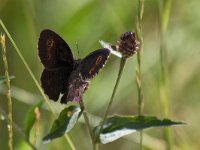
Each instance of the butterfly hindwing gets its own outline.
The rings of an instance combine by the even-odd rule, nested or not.
[[[104,65],[106,62],[109,56],[110,52],[108,49],[100,49],[98,50],[97,50],[91,53],[82,60],[81,61],[79,67],[80,72],[84,80],[90,79],[94,77]]]
[[[52,68],[56,68],[68,65],[69,66],[73,66],[73,56],[69,46],[68,45],[59,35],[52,31],[48,29],[41,31],[38,43],[39,56],[45,68],[52,69]]]
[[[66,92],[66,88],[67,82],[69,76],[69,72],[66,68],[62,68],[57,70],[51,71],[49,71],[45,69],[44,70],[41,77],[41,83],[43,90],[44,88],[44,93],[48,95],[49,99],[56,101],[60,98],[59,97],[60,93],[62,93]]]

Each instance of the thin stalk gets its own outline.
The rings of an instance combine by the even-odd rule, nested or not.
[[[136,77],[136,81],[138,92],[138,115],[142,115],[143,114],[144,100],[142,87],[142,83],[141,68],[141,58],[142,60],[141,56],[143,51],[143,45],[142,28],[142,21],[144,10],[144,0],[138,0],[139,7],[138,8],[137,21],[136,30],[137,36],[139,40],[140,44],[140,47],[137,54],[137,64]],[[143,132],[141,129],[140,134],[140,150],[144,149],[143,148]]]
[[[66,133],[64,136],[67,141],[69,145],[72,150],[76,150],[76,149],[73,143],[72,142],[72,141],[68,135]]]
[[[13,129],[15,129],[20,135],[24,140],[26,143],[27,141],[27,143],[33,150],[37,150],[37,149],[28,139],[26,135],[20,127],[13,121],[12,124],[13,122]],[[8,117],[2,108],[1,107],[0,105],[0,113],[6,120],[7,122],[9,119]]]
[[[6,34],[11,42],[20,58],[25,66],[25,67],[33,80],[38,89],[42,96],[45,101],[50,109],[50,110],[55,118],[56,118],[56,116],[55,112],[54,112],[52,107],[49,101],[48,102],[48,98],[45,95],[39,83],[35,77],[33,73],[27,63],[25,59],[21,53],[21,52],[14,41],[7,29],[1,19],[0,20],[0,24],[4,30]],[[65,138],[66,138],[72,150],[75,150],[75,148],[71,140],[68,136],[69,135],[65,134]]]
[[[102,123],[100,128],[99,133],[100,134],[101,130],[102,132],[103,126],[104,124],[111,108],[114,98],[114,97],[116,93],[117,88],[119,84],[123,71],[126,61],[126,60],[127,59],[122,57],[120,63],[120,65],[117,79],[112,93],[110,100],[104,115]],[[98,146],[97,142],[96,144],[95,142],[96,146],[97,148]],[[96,143],[96,138],[95,141]]]
[[[143,95],[141,79],[142,78],[141,75],[141,62],[142,58],[141,57],[143,50],[143,45],[142,28],[142,21],[144,9],[144,0],[139,0],[138,14],[137,18],[137,22],[136,31],[138,39],[140,43],[139,49],[137,55],[137,65],[136,76],[136,80],[138,91],[138,115],[142,115],[143,107],[144,104]]]
[[[168,81],[168,77],[167,58],[167,51],[165,41],[165,35],[167,27],[168,26],[170,13],[172,0],[168,0],[162,1],[159,0],[159,16],[160,34],[160,62],[161,66],[160,75],[160,86],[159,91],[160,89],[160,95],[161,113],[163,117],[168,117],[169,115],[169,104]],[[171,130],[169,128],[165,128],[164,131],[165,138],[167,143],[167,150],[169,150],[173,149],[173,145],[172,134]]]
[[[8,100],[8,127],[7,125],[8,129],[9,136],[8,145],[9,149],[12,150],[13,148],[13,127],[12,123],[13,125],[12,114],[12,101],[11,97],[10,82],[9,75],[8,66],[6,54],[6,48],[5,39],[5,35],[1,35],[0,41],[2,48],[2,54],[3,62],[4,66],[5,74],[6,81],[7,91],[6,95]]]
[[[119,84],[122,74],[126,61],[126,58],[121,58],[120,66],[117,79],[112,93],[109,103],[106,110],[103,118],[102,125],[101,127],[103,127],[103,123],[104,124],[110,110],[114,99],[114,97],[116,93],[117,88]]]
[[[92,129],[90,125],[89,119],[85,106],[82,98],[81,97],[80,105],[85,121],[85,123],[88,129],[90,136],[93,148],[93,150],[95,150],[95,145],[93,136],[92,131]]]

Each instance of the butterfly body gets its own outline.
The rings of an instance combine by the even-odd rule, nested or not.
[[[50,97],[48,98],[57,101],[59,98],[60,94],[64,94],[61,99],[61,103],[66,103],[69,101],[74,101],[79,102],[81,96],[87,89],[90,81],[99,71],[104,65],[109,57],[110,51],[106,49],[100,49],[95,51],[91,53],[83,59],[74,60],[71,50],[67,44],[59,35],[54,32],[50,30],[43,30],[40,35],[38,44],[39,56],[41,61],[45,68],[43,71],[41,78],[41,83],[45,93]]]
[[[90,80],[84,80],[82,76],[81,75],[78,70],[76,70],[72,72],[69,78],[67,87],[68,89],[66,93],[65,93],[61,99],[61,103],[67,103],[64,101],[68,101],[72,100],[78,102],[80,102],[80,98],[82,94],[86,91],[89,85]]]

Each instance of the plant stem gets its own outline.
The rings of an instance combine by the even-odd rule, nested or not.
[[[137,54],[137,64],[136,77],[136,81],[138,92],[138,115],[142,115],[143,114],[144,100],[143,95],[142,84],[141,67],[141,57],[143,50],[143,45],[142,28],[142,21],[144,10],[144,0],[138,0],[138,4],[139,4],[138,8],[137,21],[136,30],[137,36],[139,40],[140,44],[140,47]],[[141,129],[140,134],[140,150],[144,149],[143,148],[143,132]]]
[[[112,93],[110,100],[105,113],[103,118],[102,127],[103,125],[104,124],[110,110],[114,99],[114,97],[116,93],[116,91],[120,81],[124,67],[126,62],[126,58],[121,58],[120,66],[117,79]]]
[[[88,129],[90,136],[93,148],[93,150],[95,150],[95,145],[93,136],[92,131],[90,124],[89,119],[85,106],[82,97],[80,101],[80,105],[85,121],[86,125]]]
[[[122,57],[120,63],[120,65],[117,79],[112,93],[110,100],[104,115],[103,120],[101,124],[100,131],[99,129],[99,134],[100,134],[103,128],[104,123],[105,123],[107,117],[112,105],[114,98],[114,97],[116,93],[117,88],[119,84],[123,71],[126,61],[126,60],[127,59]],[[96,147],[98,147],[97,142],[96,144],[96,140],[95,138]]]
[[[45,95],[39,83],[35,77],[33,73],[27,63],[25,59],[21,53],[21,52],[14,41],[7,29],[1,19],[0,20],[0,24],[4,30],[6,34],[11,42],[20,58],[25,66],[25,67],[33,80],[42,96],[45,101],[50,109],[50,110],[55,118],[56,118],[56,116],[55,112],[54,112],[52,107],[49,101],[48,102],[48,98]],[[71,140],[68,136],[69,135],[65,134],[65,138],[66,138],[72,150],[75,150],[75,148]]]
[[[141,75],[141,57],[143,50],[143,45],[142,28],[142,20],[144,8],[144,0],[139,0],[139,4],[137,20],[137,26],[136,30],[137,36],[139,40],[140,44],[139,49],[137,55],[137,65],[136,76],[136,80],[138,91],[138,115],[142,115],[143,107],[144,104],[143,95],[141,79],[142,78]]]
[[[72,142],[72,141],[68,135],[69,134],[65,134],[64,136],[67,141],[69,145],[72,150],[76,150],[76,149],[73,143]]]
[[[13,148],[13,127],[12,123],[13,125],[12,116],[12,101],[11,97],[10,82],[9,75],[8,66],[6,54],[6,48],[5,39],[5,35],[1,35],[0,41],[2,48],[2,52],[3,62],[4,66],[5,74],[6,81],[7,91],[6,95],[8,100],[8,127],[7,125],[9,134],[8,146],[10,150],[14,149]]]
[[[168,25],[171,6],[172,0],[167,0],[164,2],[159,0],[159,15],[160,33],[160,61],[161,65],[160,76],[160,86],[159,91],[160,89],[160,95],[161,113],[163,117],[168,117],[169,115],[169,103],[168,86],[168,81],[167,76],[168,78],[167,60],[167,51],[165,43],[165,33]],[[164,131],[165,138],[167,142],[167,149],[169,150],[173,149],[172,134],[172,132],[168,129],[170,128],[165,128]]]
[[[116,93],[117,88],[119,84],[122,74],[125,64],[126,60],[125,58],[121,58],[120,66],[117,79],[112,93],[110,100],[104,115],[101,128],[103,127],[103,123],[104,124],[110,110],[114,99],[114,97]]]
[[[13,121],[12,124],[13,122],[13,127],[20,135],[24,140],[26,142],[28,143],[26,144],[30,144],[29,145],[33,150],[37,150],[37,149],[28,139],[26,135],[20,127]],[[5,116],[6,121],[10,120],[9,119],[5,112],[4,111],[1,107],[0,105],[0,113],[4,118]]]

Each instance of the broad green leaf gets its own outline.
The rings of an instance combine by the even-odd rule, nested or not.
[[[30,109],[26,115],[24,122],[24,131],[27,137],[28,140],[30,136],[30,132],[34,124],[35,120],[35,112],[34,112],[36,107],[41,108],[41,107],[43,103],[43,101],[40,101],[40,102],[30,108]]]
[[[100,134],[101,123],[93,129],[93,132],[96,137],[96,138],[100,143],[105,144],[111,142],[120,138],[123,136],[130,134],[139,130],[145,129],[148,128],[155,127],[170,126],[183,124],[185,123],[179,122],[175,122],[168,119],[166,119],[160,120],[153,116],[115,116],[111,117],[106,120]]]
[[[64,134],[68,132],[73,128],[77,121],[79,117],[79,115],[81,111],[81,109],[79,107],[75,106],[70,106],[66,108],[62,110],[62,111],[59,116],[54,122],[52,127],[51,130],[48,135],[43,138],[43,143],[45,144],[56,138],[63,136]]]
[[[5,76],[0,76],[0,84],[4,83],[6,80]],[[12,75],[11,75],[10,74],[9,79],[12,79],[16,77]]]

